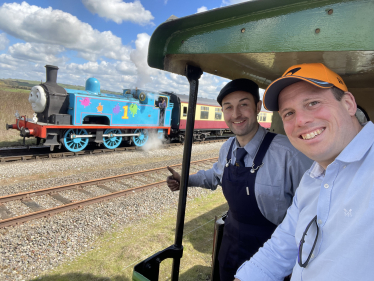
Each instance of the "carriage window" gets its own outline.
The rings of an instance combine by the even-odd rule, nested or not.
[[[183,107],[183,117],[186,117],[187,115],[187,107]]]
[[[209,107],[201,106],[201,112],[200,119],[208,119],[209,115]]]
[[[266,113],[260,112],[258,116],[258,121],[265,122],[266,120],[266,116],[267,118]]]
[[[222,118],[222,109],[220,108],[215,108],[215,120],[221,120]]]

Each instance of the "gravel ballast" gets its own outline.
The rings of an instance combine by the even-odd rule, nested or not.
[[[114,230],[114,226],[126,226],[136,222],[149,215],[161,214],[164,210],[177,205],[179,193],[170,191],[166,185],[127,197],[121,197],[108,201],[88,206],[77,210],[69,211],[50,217],[36,220],[14,227],[0,229],[0,280],[25,280],[37,277],[45,271],[49,270],[90,250],[96,238],[106,232]],[[104,154],[81,156],[63,159],[52,159],[10,163],[0,165],[0,182],[7,183],[0,186],[0,196],[27,191],[62,185],[139,171],[181,163],[183,154],[183,146],[155,149],[147,151],[129,151]],[[193,145],[192,161],[216,157],[223,142]],[[34,200],[46,209],[62,204],[49,196],[41,196]],[[20,215],[27,212],[27,207],[20,202],[10,202],[5,204],[13,214]],[[188,194],[190,199],[206,195],[213,191],[200,188],[190,188]],[[85,189],[96,196],[103,194],[103,190],[94,185]],[[151,181],[165,180],[168,172],[153,175]],[[88,198],[86,194],[80,193],[78,198],[69,198],[78,194],[70,195],[66,192],[65,197],[76,200]],[[124,187],[113,183],[111,188],[120,190]],[[209,169],[209,164],[201,166]],[[191,169],[191,173],[195,173],[197,169]]]

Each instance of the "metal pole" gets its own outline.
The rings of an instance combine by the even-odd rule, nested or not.
[[[185,135],[181,177],[178,210],[176,228],[175,238],[175,242],[174,246],[179,249],[183,248],[182,244],[184,223],[185,217],[185,213],[187,194],[188,183],[191,158],[191,149],[193,141],[193,136],[196,106],[198,90],[198,80],[201,76],[203,72],[200,68],[188,65],[187,64],[185,72],[187,78],[190,84],[190,89],[188,109],[186,130]],[[179,276],[180,258],[174,258],[173,263],[171,281],[177,281]]]

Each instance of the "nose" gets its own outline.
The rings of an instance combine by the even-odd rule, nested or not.
[[[35,99],[33,95],[31,93],[29,96],[29,102],[31,103],[35,101]]]
[[[236,107],[234,107],[233,114],[232,113],[233,118],[236,118],[241,116],[240,106]]]
[[[296,118],[296,125],[300,127],[301,127],[313,121],[313,116],[309,113],[305,111],[297,111],[295,112]]]

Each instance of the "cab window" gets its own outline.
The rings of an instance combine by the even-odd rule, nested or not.
[[[168,98],[163,96],[159,97],[157,97],[159,98],[155,100],[155,107],[159,107],[159,105],[162,101],[162,99],[165,99],[166,105],[167,108],[168,104]]]

